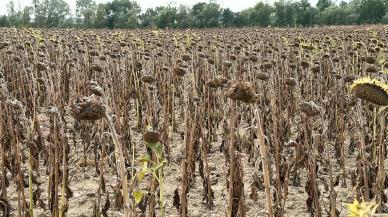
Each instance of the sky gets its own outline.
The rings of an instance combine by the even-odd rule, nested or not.
[[[136,0],[141,7],[144,12],[148,8],[165,5],[172,3],[172,5],[177,5],[181,4],[191,6],[199,2],[208,2],[208,0]],[[222,8],[230,8],[231,10],[236,12],[254,6],[260,0],[216,0],[217,3],[221,5]],[[7,5],[10,0],[0,0],[0,14],[3,15],[7,13]],[[27,5],[31,4],[32,0],[14,0],[16,3],[16,5],[20,5],[22,8]],[[76,0],[64,0],[69,4],[73,12],[75,11],[75,4]],[[110,0],[94,0],[98,3],[105,3]],[[274,0],[264,0],[264,2],[270,3]],[[310,0],[311,4],[317,0]]]

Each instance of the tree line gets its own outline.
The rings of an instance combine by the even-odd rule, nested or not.
[[[223,8],[214,1],[198,3],[190,7],[184,5],[176,6],[169,5],[150,8],[143,12],[137,1],[127,0],[113,0],[109,2],[97,4],[94,0],[76,0],[76,12],[72,15],[69,5],[63,0],[33,0],[32,4],[22,8],[18,7],[14,0],[10,0],[7,6],[7,15],[0,16],[0,26],[31,27],[65,27],[98,28],[193,28],[239,27],[250,26],[286,26],[290,27],[299,26],[334,25],[375,24],[379,23],[388,24],[388,0],[352,0],[348,2],[342,1],[336,5],[332,0],[319,0],[315,6],[311,5],[308,0],[291,1],[287,0],[277,0],[273,5],[259,2],[254,6],[237,13],[227,8]]]

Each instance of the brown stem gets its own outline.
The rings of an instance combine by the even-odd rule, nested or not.
[[[272,205],[272,200],[270,188],[270,182],[269,165],[268,152],[268,148],[266,144],[265,143],[265,138],[262,127],[262,123],[258,108],[255,111],[255,116],[257,124],[258,132],[257,130],[258,135],[257,135],[259,142],[259,147],[262,160],[262,166],[265,191],[266,199],[266,211],[268,215],[268,216],[272,217],[273,216]]]
[[[365,190],[365,200],[368,201],[369,201],[370,195],[369,183],[368,178],[368,166],[365,152],[366,148],[364,130],[364,124],[362,118],[360,106],[357,106],[358,110],[358,116],[360,124],[360,125],[357,130],[358,130],[358,133],[360,141],[360,146],[363,169],[363,178]]]
[[[229,161],[229,175],[228,179],[229,183],[228,196],[228,201],[227,216],[229,217],[233,217],[234,215],[234,209],[233,211],[234,203],[234,187],[235,187],[233,183],[234,183],[235,169],[235,142],[234,133],[235,127],[234,102],[232,104],[232,112],[231,110],[232,115],[230,125],[231,134],[230,135],[230,140],[228,145]]]
[[[124,217],[129,217],[129,213],[130,208],[129,197],[127,176],[127,172],[125,168],[125,164],[122,146],[118,139],[116,131],[109,115],[106,113],[104,117],[104,119],[108,125],[111,133],[113,142],[115,146],[115,149],[116,159],[119,159],[117,163],[119,167],[120,171],[120,178],[122,182],[122,191],[124,206]]]
[[[385,149],[384,138],[386,131],[386,120],[385,122],[386,116],[386,112],[385,114],[383,110],[380,110],[383,112],[379,113],[380,117],[379,118],[380,126],[381,130],[379,138],[379,159],[378,182],[378,186],[377,203],[380,205],[379,208],[381,211],[381,204],[383,203],[384,185],[386,177],[385,172],[384,164],[385,156]]]

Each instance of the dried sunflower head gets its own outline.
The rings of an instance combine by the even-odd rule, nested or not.
[[[267,81],[270,77],[268,73],[266,73],[260,72],[256,74],[256,75],[258,79],[263,81]]]
[[[366,67],[365,71],[370,73],[374,73],[378,72],[378,69],[373,65],[368,65],[370,66]]]
[[[83,120],[98,120],[102,118],[106,115],[106,109],[104,105],[93,97],[89,97],[85,97],[77,98],[73,103],[71,109],[73,115],[76,119]]]
[[[206,85],[212,88],[219,88],[224,87],[227,83],[227,79],[225,77],[221,76],[216,76],[216,77],[210,80],[206,83]]]
[[[102,96],[104,91],[103,90],[103,89],[96,81],[90,80],[87,84],[88,87],[92,93],[98,96]]]
[[[292,87],[296,85],[297,84],[297,80],[294,78],[285,78],[284,83],[289,86],[293,86]]]
[[[144,140],[148,143],[155,143],[159,142],[160,138],[160,134],[158,132],[149,130],[150,131],[146,131],[143,136]]]
[[[184,68],[180,67],[175,67],[173,68],[173,72],[176,76],[181,77],[179,76],[184,76],[186,74],[186,70]]]
[[[225,93],[225,95],[229,98],[233,100],[241,101],[247,103],[252,103],[256,101],[258,97],[255,93],[253,88],[252,84],[251,84],[247,82],[234,82],[230,87]]]
[[[141,77],[142,82],[151,84],[155,82],[157,80],[154,78],[155,77],[149,74],[146,74]]]
[[[53,107],[53,106],[49,108],[47,112],[49,113],[47,114],[54,115],[58,115],[59,113],[59,109],[57,107]]]
[[[302,101],[299,105],[301,111],[309,117],[316,116],[320,114],[320,112],[321,108],[313,102],[312,101],[306,102]]]
[[[159,157],[163,155],[163,145],[164,144],[160,143],[160,136],[159,132],[153,130],[151,126],[147,126],[147,131],[143,134],[143,138],[146,142],[148,147],[159,156]]]
[[[353,83],[350,87],[351,90],[355,96],[361,99],[368,101],[377,105],[387,106],[388,104],[388,85],[382,82],[375,79],[372,79],[368,77],[364,77],[357,80],[353,82]]]
[[[6,80],[5,79],[3,76],[3,75],[0,71],[0,100],[2,101],[6,101],[8,98],[9,97],[9,93]]]

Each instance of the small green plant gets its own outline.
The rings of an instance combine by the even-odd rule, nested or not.
[[[159,133],[152,131],[147,131],[144,135],[144,139],[148,148],[150,148],[152,152],[151,155],[146,154],[138,158],[138,162],[142,164],[141,171],[136,174],[132,180],[132,184],[136,182],[141,183],[145,176],[150,175],[156,180],[159,187],[159,198],[158,196],[161,211],[160,216],[165,217],[165,204],[163,192],[164,188],[163,189],[164,177],[163,169],[167,163],[167,162],[163,155],[163,145],[159,141]],[[134,199],[136,204],[140,203],[146,193],[154,194],[156,192],[149,192],[142,190],[138,190],[131,192]]]
[[[372,217],[377,215],[375,215],[378,205],[372,202],[365,202],[363,199],[361,203],[356,199],[355,199],[353,203],[347,205],[348,209],[348,213],[349,217]]]

